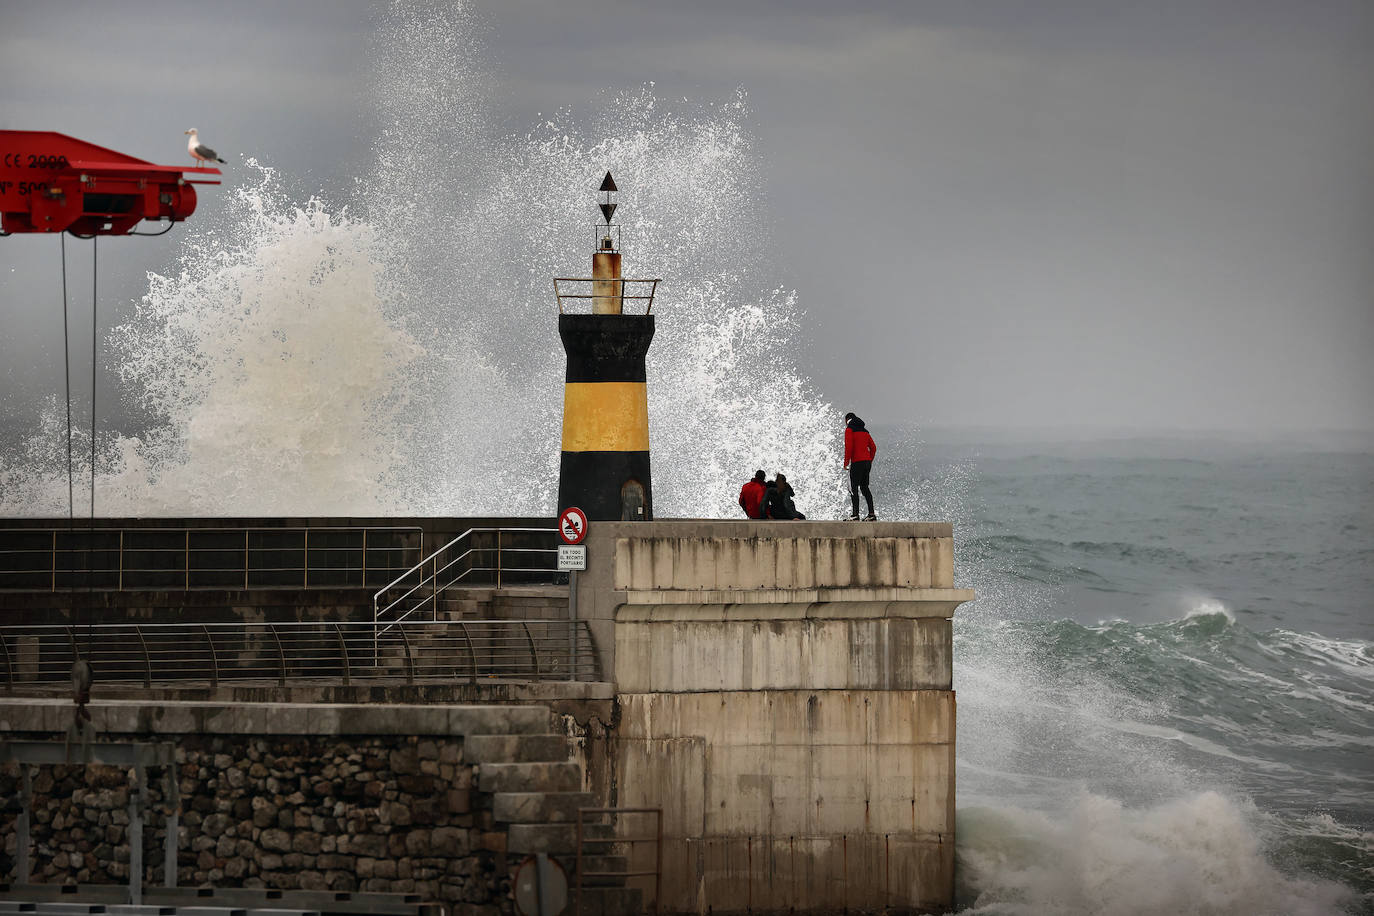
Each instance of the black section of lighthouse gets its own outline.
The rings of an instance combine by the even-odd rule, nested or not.
[[[567,356],[558,501],[558,512],[573,506],[581,508],[590,520],[653,520],[645,359],[654,333],[653,298],[659,280],[633,280],[622,277],[618,225],[612,224],[617,186],[608,171],[599,189],[603,196],[599,204],[605,223],[597,223],[591,278],[557,278],[554,283],[559,305],[559,333]]]

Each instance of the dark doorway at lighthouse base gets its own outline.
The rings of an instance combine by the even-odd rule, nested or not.
[[[561,453],[560,482],[558,504],[560,511],[573,505],[581,508],[590,520],[653,520],[652,486],[650,472],[650,457],[648,451],[596,451],[568,452]]]

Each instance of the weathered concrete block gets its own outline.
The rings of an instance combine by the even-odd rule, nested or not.
[[[557,793],[525,792],[502,792],[493,795],[493,816],[497,822],[546,823],[576,821],[578,808],[600,806],[592,793],[577,792]]]
[[[529,791],[562,792],[581,790],[581,766],[574,762],[535,762],[531,763],[486,763],[479,766],[479,789],[484,792],[512,792]]]
[[[624,620],[617,627],[617,684],[622,693],[775,689],[917,689],[948,688],[952,680],[952,651],[949,621],[942,618],[854,618],[847,615],[853,605],[845,605],[846,617],[835,621],[822,618],[759,620],[734,622],[681,620],[682,605],[661,605],[652,610],[663,613],[664,620],[643,622]],[[822,614],[828,606],[820,604],[807,613]]]
[[[640,916],[645,910],[643,889],[638,888],[601,887],[586,887],[581,890],[581,916]]]
[[[698,737],[681,737],[663,740],[639,740],[620,738],[617,757],[621,769],[620,804],[627,807],[662,807],[665,836],[700,836],[704,822],[706,758],[706,742]]]
[[[520,762],[563,761],[569,758],[568,740],[562,735],[549,734],[545,735],[471,735],[464,738],[464,751],[468,760],[475,763],[508,761]]]
[[[514,823],[509,826],[507,834],[507,852],[522,854],[546,853],[564,855],[576,853],[575,825],[564,823],[538,824]]]
[[[933,554],[930,564],[931,574],[931,586],[939,588],[954,588],[954,569],[953,542],[952,538],[942,538],[936,540],[932,540]]]
[[[502,733],[529,734],[546,734],[550,727],[550,712],[545,706],[453,706],[447,708],[447,733],[457,735],[497,734]]]

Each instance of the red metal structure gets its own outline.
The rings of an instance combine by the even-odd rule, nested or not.
[[[194,184],[220,184],[216,179],[190,180],[187,174],[220,176],[219,169],[160,166],[53,131],[0,130],[0,233],[67,232],[82,236],[128,234],[141,220],[183,221],[194,212],[197,200]]]

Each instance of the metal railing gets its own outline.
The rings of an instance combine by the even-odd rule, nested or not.
[[[565,300],[615,299],[622,302],[629,301],[641,301],[645,303],[644,315],[650,314],[660,279],[598,278],[574,278],[560,277],[553,280],[554,288],[560,314],[571,313],[565,306]],[[592,291],[587,293],[567,291],[559,284],[619,284],[619,291],[608,295],[596,292],[597,287],[593,285],[589,287]],[[628,293],[627,288],[634,290],[648,289],[644,292]],[[570,307],[573,302],[566,302]]]
[[[663,820],[662,807],[588,807],[578,809],[576,823],[575,914],[581,914],[583,889],[589,881],[599,885],[610,883],[621,884],[634,877],[653,878],[654,890],[652,912],[658,914],[662,870]],[[597,826],[602,824],[601,818],[611,816],[610,830],[618,829],[615,820],[622,815],[653,815],[656,830],[651,834],[622,833],[599,837],[589,835],[587,817],[595,817]],[[631,853],[636,843],[654,843],[654,870],[635,869],[630,856],[614,857],[610,854],[619,846]],[[615,869],[604,863],[595,868],[588,867],[592,862],[611,863],[622,857],[627,864],[624,869]],[[593,844],[599,849],[593,856],[588,856],[585,849]]]
[[[350,685],[355,682],[397,682],[577,681],[601,679],[597,656],[586,622],[565,621],[469,620],[465,621],[388,623],[354,622],[179,624],[98,624],[87,626],[0,626],[0,667],[7,691],[25,688],[69,688],[73,663],[79,656],[91,664],[95,684],[160,685],[260,682]]]
[[[556,574],[557,548],[553,537],[557,532],[556,528],[528,527],[488,528],[469,528],[439,548],[374,594],[374,623],[399,622],[416,615],[437,620],[441,598],[448,589],[457,586],[491,584],[500,589],[513,573],[523,585],[539,580],[552,583]],[[513,536],[526,545],[532,540],[547,545],[534,547],[512,543]]]
[[[374,527],[130,528],[0,528],[0,590],[51,591],[88,588],[104,590],[314,588],[364,588],[374,586],[411,567],[424,552],[423,529],[417,526],[380,526]]]

